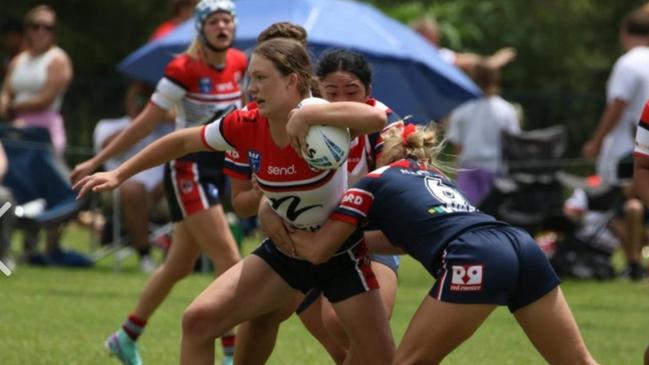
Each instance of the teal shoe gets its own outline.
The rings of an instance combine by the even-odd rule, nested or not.
[[[141,365],[143,364],[138,351],[136,342],[131,339],[124,331],[122,328],[109,337],[105,342],[105,347],[109,350],[111,354],[117,357],[119,361],[126,365]]]

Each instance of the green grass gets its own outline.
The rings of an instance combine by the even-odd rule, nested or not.
[[[114,272],[112,259],[104,260],[94,269],[72,270],[20,266],[11,278],[0,275],[0,364],[114,364],[115,360],[108,357],[101,344],[106,336],[116,329],[131,309],[146,280],[146,276],[138,271],[133,258],[126,261],[121,272]],[[623,280],[605,282],[565,282],[562,286],[592,354],[603,364],[639,364],[645,347],[649,342],[649,299],[647,295],[647,283],[633,283]],[[506,309],[498,309],[474,336],[448,357],[445,364],[540,364],[544,363]],[[180,314],[193,298],[210,282],[210,275],[195,274],[178,284],[170,296],[156,313],[140,341],[144,361],[148,364],[177,364],[180,338]],[[324,351],[294,316],[282,325],[277,346],[268,364],[331,364]],[[411,316],[432,285],[432,280],[416,261],[403,257],[397,303],[391,324],[397,340],[401,337]],[[68,244],[88,249],[88,234],[73,231],[62,240]],[[249,240],[245,245],[245,252],[249,252],[256,243]]]

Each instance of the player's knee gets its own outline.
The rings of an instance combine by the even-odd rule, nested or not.
[[[182,321],[182,326],[183,336],[194,337],[192,338],[209,337],[208,334],[210,331],[210,327],[213,327],[210,319],[211,311],[207,306],[199,305],[190,305],[183,314]]]

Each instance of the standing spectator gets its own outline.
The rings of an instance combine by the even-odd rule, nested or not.
[[[145,329],[147,322],[171,291],[176,283],[191,273],[198,256],[202,250],[210,257],[219,275],[239,261],[240,256],[222,207],[221,198],[224,177],[222,171],[224,153],[203,152],[188,154],[165,164],[165,185],[171,218],[175,223],[171,247],[165,261],[152,275],[140,295],[136,306],[123,323],[122,327],[107,339],[106,346],[125,364],[141,364],[136,341]],[[241,106],[241,94],[239,83],[246,67],[246,58],[243,53],[232,48],[236,24],[235,4],[229,0],[202,0],[195,8],[194,18],[197,35],[185,52],[175,57],[166,67],[164,77],[160,80],[150,101],[130,125],[94,157],[76,166],[70,178],[75,182],[94,171],[108,159],[128,149],[151,132],[157,124],[164,120],[168,112],[175,109],[177,113],[176,129],[198,126],[208,122],[211,118],[232,108]],[[231,364],[235,340],[233,332],[227,331],[221,338],[225,363]]]
[[[500,70],[486,61],[482,61],[476,65],[472,76],[477,85],[481,88],[484,94],[481,98],[466,102],[451,113],[447,130],[446,137],[454,146],[459,157],[459,170],[457,176],[458,189],[463,192],[470,202],[474,205],[478,206],[491,190],[494,179],[501,169],[501,137],[503,132],[507,133],[516,134],[520,131],[518,115],[514,106],[499,96]]]
[[[64,94],[73,76],[72,64],[66,52],[56,45],[55,31],[57,18],[54,10],[46,5],[38,5],[27,12],[25,19],[26,30],[25,35],[27,48],[12,60],[0,96],[0,119],[15,119],[19,125],[44,127],[48,129],[57,155],[62,156],[65,147],[66,139],[64,124],[60,111]]]
[[[22,21],[12,18],[10,18],[3,21],[0,25],[0,44],[2,48],[2,58],[0,62],[2,62],[0,73],[0,80],[4,80],[7,71],[11,60],[22,51],[24,50],[25,46]]]
[[[169,33],[182,23],[192,17],[193,11],[197,1],[195,0],[170,0],[169,5],[172,16],[157,27],[150,36],[149,41],[152,41],[163,37]]]
[[[483,56],[469,52],[456,52],[450,49],[443,47],[442,43],[441,34],[438,22],[432,16],[422,16],[414,21],[411,26],[418,33],[437,49],[440,57],[449,64],[453,64],[468,73],[472,72],[475,66],[483,60]],[[514,60],[516,56],[516,50],[510,47],[506,47],[500,49],[492,55],[487,57],[488,62],[498,68],[499,68]]]
[[[615,63],[607,84],[607,104],[596,129],[592,136],[584,145],[582,151],[584,157],[591,158],[598,157],[596,165],[597,175],[601,176],[604,184],[613,184],[617,182],[617,167],[620,160],[633,151],[633,135],[635,127],[645,101],[649,98],[649,32],[649,12],[639,8],[627,15],[621,23],[620,32],[620,40],[625,52]]]
[[[155,264],[150,255],[150,247],[148,227],[151,206],[163,196],[163,166],[157,166],[139,173],[128,180],[120,187],[119,191],[122,221],[125,226],[129,243],[138,252],[140,268],[144,273],[151,273],[155,268]],[[142,110],[145,106],[151,93],[150,88],[141,83],[133,82],[128,88],[124,99],[126,115],[116,119],[103,119],[98,122],[94,131],[94,149],[98,152],[111,142],[122,130],[126,129]],[[156,129],[132,148],[117,157],[109,159],[103,164],[106,170],[111,170],[157,139],[171,131],[173,127],[170,123],[158,124]]]

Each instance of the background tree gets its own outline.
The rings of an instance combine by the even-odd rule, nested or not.
[[[422,14],[434,15],[440,23],[446,47],[456,50],[488,54],[508,44],[518,50],[518,59],[505,69],[503,83],[504,97],[523,105],[526,119],[525,129],[529,129],[560,123],[569,127],[570,155],[577,156],[579,148],[590,133],[604,105],[605,82],[614,61],[622,52],[618,39],[618,25],[623,16],[632,9],[644,3],[638,0],[436,0],[367,0],[398,20],[408,23]],[[52,0],[48,1],[20,0],[0,0],[0,22],[9,17],[21,19],[27,10],[37,4],[45,2],[53,6],[59,14],[58,36],[60,45],[70,54],[75,66],[75,78],[66,98],[63,111],[67,122],[69,146],[90,146],[93,127],[99,118],[120,115],[122,97],[126,82],[115,70],[118,62],[147,41],[151,31],[170,14],[166,0]],[[71,147],[69,157],[71,164],[85,157],[74,154],[79,151]]]

